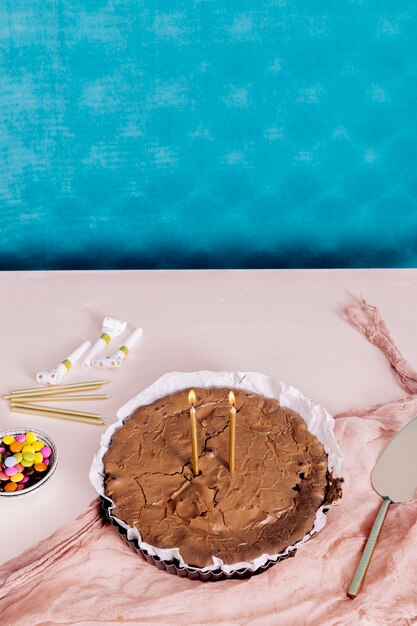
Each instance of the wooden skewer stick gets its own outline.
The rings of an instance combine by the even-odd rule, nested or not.
[[[79,417],[83,417],[91,419],[102,419],[101,415],[96,413],[92,413],[81,411],[72,410],[55,407],[34,405],[26,403],[19,403],[15,402],[11,408],[17,409],[22,408],[35,410],[42,413],[61,413],[61,414]]]
[[[16,397],[14,396],[10,398],[10,404],[12,405],[16,403],[22,404],[32,402],[48,402],[52,401],[56,402],[73,401],[96,400],[103,400],[111,398],[111,396],[106,394],[99,394],[95,395],[63,395],[62,397],[58,396],[20,396]]]
[[[10,411],[21,413],[39,416],[52,418],[61,419],[68,421],[80,422],[95,425],[105,425],[105,421],[99,421],[101,420],[82,417],[73,417],[60,413],[49,413],[37,411],[32,409],[12,407]]]
[[[100,387],[111,381],[99,380],[97,381],[93,381],[68,385],[62,385],[55,387],[52,386],[39,388],[30,388],[17,390],[13,390],[10,394],[3,396],[4,399],[9,399],[22,396],[45,395],[57,395],[75,392],[76,391],[89,391]]]

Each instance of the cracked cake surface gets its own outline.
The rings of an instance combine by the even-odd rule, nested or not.
[[[291,409],[281,407],[278,401],[246,391],[234,390],[237,410],[236,433],[236,469],[232,475],[228,469],[229,439],[229,388],[195,388],[197,416],[200,475],[194,477],[192,472],[188,390],[180,391],[137,409],[113,435],[104,459],[105,491],[115,504],[112,514],[139,531],[143,541],[159,548],[178,548],[183,559],[189,565],[202,568],[213,564],[212,556],[219,557],[227,564],[251,561],[265,553],[276,554],[300,540],[312,529],[317,509],[329,499],[329,479],[326,454],[321,443],[308,429],[303,419]]]

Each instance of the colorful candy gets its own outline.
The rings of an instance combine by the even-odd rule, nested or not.
[[[22,473],[19,472],[12,476],[11,476],[10,480],[13,482],[20,482],[23,480],[24,476]]]
[[[37,441],[37,437],[36,434],[30,431],[26,433],[26,441],[30,444],[32,444],[36,442]]]
[[[46,464],[42,463],[37,463],[34,465],[34,469],[39,472],[44,472],[47,468],[48,467]]]
[[[22,433],[15,436],[9,435],[4,435],[0,440],[0,492],[12,493],[26,490],[34,484],[44,478],[50,468],[53,457],[53,451],[44,441],[38,440],[37,436],[32,430],[26,433]]]

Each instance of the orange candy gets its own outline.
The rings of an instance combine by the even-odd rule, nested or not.
[[[16,490],[17,488],[17,484],[13,482],[8,482],[4,487],[4,491],[8,492],[12,492]]]
[[[42,472],[46,470],[48,466],[44,463],[35,463],[34,465],[34,469],[37,471]]]
[[[17,453],[21,451],[23,446],[22,445],[20,442],[16,441],[10,445],[10,451],[14,453]]]

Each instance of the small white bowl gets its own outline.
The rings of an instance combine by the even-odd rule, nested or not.
[[[4,436],[9,435],[15,437],[21,434],[25,434],[28,432],[32,432],[52,450],[52,461],[44,477],[29,487],[24,489],[12,492],[8,492],[0,491],[0,497],[14,497],[28,494],[34,491],[47,482],[55,472],[58,462],[58,455],[56,446],[52,439],[43,432],[35,429],[25,428],[17,428],[3,431],[0,431],[0,443]]]

